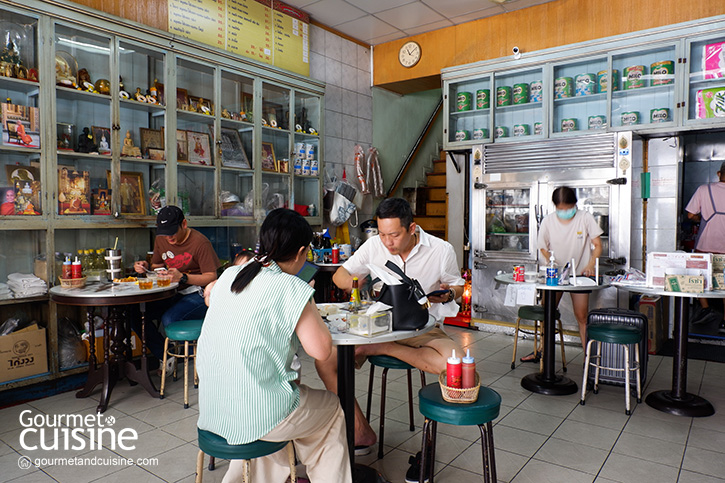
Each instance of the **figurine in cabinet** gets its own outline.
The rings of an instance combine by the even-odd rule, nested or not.
[[[141,156],[140,148],[135,146],[134,146],[130,131],[127,131],[123,143],[122,151],[122,155],[128,157],[135,157],[140,158]]]
[[[97,145],[93,142],[93,138],[89,128],[84,126],[82,134],[79,136],[78,145],[78,152],[83,153],[97,153],[98,149]]]
[[[89,92],[95,92],[95,87],[92,82],[89,72],[84,67],[78,71],[78,86],[83,89]]]
[[[221,113],[221,117],[227,119],[231,119],[232,117],[232,116],[226,108],[223,108]]]
[[[134,96],[134,97],[136,101],[144,103],[147,102],[146,97],[141,93],[141,89],[139,88],[137,88],[135,93]]]

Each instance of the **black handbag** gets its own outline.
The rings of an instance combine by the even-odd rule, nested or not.
[[[388,261],[385,266],[400,276],[402,283],[397,285],[384,285],[376,300],[391,306],[393,330],[417,330],[423,328],[427,323],[429,318],[428,307],[422,305],[417,301],[426,296],[419,282],[409,277],[396,265],[392,262]]]

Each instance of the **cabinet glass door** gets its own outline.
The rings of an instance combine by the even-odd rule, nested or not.
[[[583,131],[588,130],[594,131],[606,129],[608,125],[606,117],[607,99],[607,90],[610,83],[607,69],[608,59],[604,57],[561,65],[554,66],[553,114],[552,123],[552,132],[557,133]]]
[[[291,151],[290,112],[290,90],[279,86],[265,83],[262,89],[262,138],[261,167],[263,172],[262,181],[262,208],[265,214],[276,208],[290,208],[290,155]]]
[[[447,144],[466,144],[477,143],[490,140],[492,135],[490,123],[492,102],[495,102],[495,92],[492,93],[490,77],[486,76],[473,80],[448,84],[448,113]]]
[[[721,121],[725,116],[725,36],[689,42],[688,46],[689,54],[689,67],[690,71],[687,95],[687,115],[685,122],[691,121],[704,124]]]
[[[0,218],[5,219],[10,216],[37,215],[42,213],[41,193],[49,188],[42,185],[41,167],[39,161],[41,130],[41,113],[39,109],[38,35],[38,20],[0,9],[0,20],[3,24],[2,41],[11,60],[0,65],[0,98],[7,101],[1,105],[2,127],[0,146],[0,194]]]
[[[194,216],[213,216],[216,196],[214,178],[215,148],[214,129],[216,106],[214,106],[214,85],[215,67],[182,58],[177,58],[177,130],[177,145],[187,145],[186,152],[178,153],[178,194],[179,202],[184,213]]]
[[[631,129],[635,126],[646,124],[674,124],[676,47],[672,45],[660,48],[612,56],[612,74],[615,81],[612,87],[611,126]]]
[[[54,37],[55,63],[58,184],[58,202],[57,211],[59,215],[106,215],[110,214],[111,162],[114,148],[111,137],[112,128],[110,82],[111,38],[60,24],[56,24]],[[140,209],[143,199],[126,199],[134,204],[134,209]],[[97,204],[93,199],[93,191],[97,192]]]
[[[530,249],[531,199],[531,188],[500,188],[500,189],[486,189],[486,218],[485,227],[486,239],[485,248],[487,252],[498,252],[502,254],[521,253],[529,253]]]
[[[542,69],[536,69],[512,73],[495,74],[495,94],[494,137],[497,142],[515,138],[528,138],[532,136],[543,137],[543,122],[544,118],[543,107],[544,86]]]
[[[293,159],[292,169],[294,178],[294,208],[305,216],[318,216],[320,208],[320,174],[321,147],[320,143],[321,129],[321,100],[319,96],[312,95],[295,90],[295,121]]]

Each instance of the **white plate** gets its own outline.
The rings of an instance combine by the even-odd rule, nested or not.
[[[576,286],[581,287],[588,287],[595,286],[597,285],[595,281],[589,278],[582,276],[577,276],[576,281]],[[572,277],[569,282],[573,281]]]

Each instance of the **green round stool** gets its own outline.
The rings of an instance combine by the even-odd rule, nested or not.
[[[641,329],[635,326],[611,324],[591,324],[586,327],[588,338],[580,404],[585,405],[586,388],[588,373],[590,365],[595,368],[594,386],[593,393],[598,394],[599,373],[601,369],[625,372],[625,400],[626,414],[631,415],[630,400],[630,372],[635,370],[637,397],[637,402],[641,404],[641,384],[639,350],[639,345],[644,337]],[[625,359],[623,368],[606,367],[601,364],[601,343],[617,344],[623,346]],[[635,364],[630,364],[629,347],[630,343],[635,345]],[[597,345],[596,354],[592,355],[592,345],[595,341]]]
[[[378,435],[378,459],[384,458],[384,438],[385,416],[385,404],[386,396],[387,374],[389,369],[395,369],[406,370],[407,374],[408,390],[409,421],[410,431],[414,431],[414,420],[411,370],[415,369],[415,367],[394,357],[383,355],[368,356],[368,360],[371,364],[368,389],[366,420],[370,420],[372,398],[373,390],[374,370],[376,366],[383,368],[382,374],[381,389],[380,421]],[[425,387],[426,383],[424,372],[420,369],[421,387]]]
[[[196,350],[190,355],[190,347],[195,347],[201,332],[203,320],[197,319],[173,322],[165,328],[166,336],[164,347],[164,355],[162,363],[162,372],[160,392],[160,398],[163,399],[165,386],[167,365],[167,355],[177,359],[182,358],[184,361],[184,408],[189,408],[188,389],[188,367],[190,358],[195,359],[196,355]],[[178,342],[184,342],[184,352],[174,351],[169,350],[169,341]],[[196,365],[194,362],[194,387],[198,388],[198,375],[196,369]],[[176,366],[174,366],[173,377],[177,381],[176,370]]]
[[[521,320],[530,320],[534,322],[534,355],[541,354],[542,350],[539,343],[540,333],[543,338],[541,327],[541,323],[544,321],[545,315],[544,307],[539,305],[524,305],[519,307],[517,319],[514,330],[514,342],[511,369],[515,369],[516,365],[517,345],[519,332],[520,328]],[[558,308],[555,313],[555,318],[558,323],[558,330],[560,338],[561,354],[563,370],[565,373],[567,370],[561,316]],[[540,356],[537,356],[535,360],[540,361]]]
[[[243,471],[243,483],[251,482],[249,461],[253,459],[269,455],[287,447],[290,465],[290,477],[291,483],[296,483],[297,479],[295,465],[294,447],[291,441],[274,442],[259,440],[250,443],[237,445],[231,445],[222,437],[214,433],[197,428],[198,432],[198,444],[200,449],[197,458],[196,483],[202,483],[202,478],[204,462],[204,454],[208,454],[214,458],[221,458],[231,460],[244,460]]]
[[[468,425],[477,425],[481,433],[484,482],[497,482],[493,435],[492,422],[499,414],[501,402],[501,396],[495,391],[486,387],[480,387],[478,398],[474,403],[450,403],[443,399],[439,383],[434,383],[426,386],[419,391],[419,409],[425,418],[421,456],[420,483],[427,481],[433,483],[435,458],[437,423],[461,426]]]

